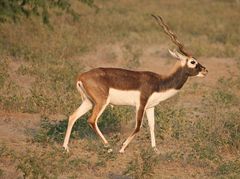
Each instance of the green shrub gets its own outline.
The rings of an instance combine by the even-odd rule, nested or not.
[[[4,22],[10,19],[14,21],[15,23],[20,17],[18,16],[22,16],[29,17],[33,15],[37,16],[41,16],[43,22],[47,24],[49,24],[49,20],[50,14],[49,9],[56,8],[70,14],[75,18],[76,18],[80,15],[70,6],[72,6],[71,2],[70,2],[66,0],[50,1],[46,0],[37,1],[33,0],[0,0],[0,22]],[[80,0],[81,2],[86,4],[90,6],[93,6],[94,1],[92,0]]]

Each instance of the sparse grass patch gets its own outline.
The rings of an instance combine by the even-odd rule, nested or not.
[[[219,104],[223,104],[226,105],[231,104],[234,100],[235,98],[233,94],[232,93],[221,90],[217,90],[215,91],[214,91],[212,95],[215,102]]]
[[[53,145],[49,145],[42,150],[41,146],[36,147],[38,148],[32,149],[26,147],[26,152],[25,150],[19,151],[15,151],[10,149],[4,145],[0,145],[0,154],[1,158],[6,158],[11,161],[12,166],[16,168],[16,170],[22,174],[24,178],[57,178],[62,175],[69,176],[67,177],[76,176],[78,179],[81,175],[81,170],[86,170],[90,165],[89,161],[82,157],[72,155],[68,155],[62,151],[62,149]],[[3,175],[4,177],[4,172]]]
[[[27,153],[17,157],[18,166],[16,167],[22,172],[23,172],[24,177],[31,178],[57,178],[61,175],[64,174],[70,177],[71,176],[75,174],[78,178],[80,174],[79,171],[88,166],[89,164],[85,159],[81,158],[77,158],[73,156],[69,155],[67,155],[60,149],[53,146],[51,148],[46,151],[28,151]],[[74,168],[75,170],[71,170]],[[78,170],[77,174],[76,170]]]
[[[95,145],[95,150],[97,154],[97,162],[95,164],[96,167],[107,167],[107,163],[110,161],[115,161],[117,158],[118,152],[117,152],[113,150],[112,152],[108,152],[108,148],[104,148],[101,142],[99,143],[97,144],[99,145]]]
[[[69,113],[73,108],[77,108],[76,104],[80,102],[80,96],[77,91],[75,86],[75,82],[74,78],[79,74],[83,67],[80,65],[73,62],[63,60],[61,61],[54,61],[53,63],[31,64],[22,65],[17,69],[16,74],[25,75],[29,75],[36,79],[32,83],[29,91],[29,95],[24,95],[24,88],[22,88],[15,83],[14,80],[7,80],[1,91],[2,108],[6,110],[10,109],[15,111],[22,112],[34,113],[51,114],[59,112]]]
[[[239,123],[237,120],[234,120],[234,116],[236,117],[237,114],[235,110],[227,112],[225,110],[225,105],[221,105],[223,104],[228,104],[231,102],[226,100],[222,101],[220,106],[220,101],[216,100],[215,96],[210,97],[208,96],[207,102],[204,102],[204,106],[201,110],[203,109],[205,113],[204,115],[200,116],[199,120],[195,122],[192,126],[192,131],[191,129],[192,134],[191,141],[194,143],[193,148],[196,152],[200,159],[204,159],[205,158],[211,160],[215,159],[219,160],[219,153],[217,152],[220,148],[228,146],[228,147],[233,148],[230,144],[233,139],[235,145],[239,145],[237,141],[238,139],[238,134],[237,136]],[[227,101],[229,103],[223,103]]]
[[[192,137],[188,137],[189,141],[192,146],[192,150],[189,154],[193,159],[191,163],[201,163],[205,165],[210,167],[215,168],[214,165],[220,167],[225,159],[225,156],[220,153],[221,149],[226,149],[226,148],[230,151],[237,151],[239,148],[239,140],[240,142],[239,133],[239,108],[235,108],[235,105],[239,105],[239,101],[235,93],[236,88],[235,81],[231,80],[220,79],[219,81],[218,88],[208,92],[208,94],[203,98],[202,105],[199,109],[202,113],[197,121],[192,125],[191,129],[191,133]],[[232,87],[230,90],[228,87],[230,83]]]
[[[137,49],[133,48],[133,46],[127,44],[126,46],[125,44],[124,53],[124,57],[125,55],[124,59],[126,59],[126,67],[130,68],[134,68],[132,69],[139,67],[141,62],[140,63],[140,58],[142,54],[142,50],[141,49]]]
[[[47,174],[44,169],[45,167],[45,165],[40,165],[40,159],[35,157],[37,156],[36,155],[32,156],[30,155],[26,155],[28,156],[23,156],[23,157],[20,161],[17,168],[21,171],[23,172],[24,179],[25,178],[47,178]],[[53,175],[54,177],[54,174]]]
[[[130,176],[135,179],[142,178],[151,178],[154,174],[154,167],[157,162],[157,157],[152,148],[147,148],[149,149],[142,149],[139,155],[140,156],[137,156],[132,160],[129,162],[123,174],[124,175]]]
[[[238,178],[240,175],[240,160],[238,159],[237,159],[233,161],[227,161],[223,163],[220,165],[219,166],[216,170],[216,175],[218,176],[222,176],[226,177],[226,176],[230,178]]]
[[[223,150],[231,151],[235,158],[236,159],[239,148],[239,144],[240,140],[239,136],[240,132],[239,115],[239,103],[239,99],[237,95],[237,81],[234,79],[229,79],[221,78],[214,89],[208,89],[202,99],[201,105],[197,107],[179,107],[175,106],[176,102],[170,100],[159,107],[156,111],[156,133],[157,137],[160,137],[165,140],[172,140],[182,146],[181,148],[177,148],[171,151],[160,157],[160,160],[176,161],[180,161],[184,164],[190,164],[194,166],[203,168],[209,176],[212,175],[211,171],[218,167],[220,167],[226,159],[224,155],[220,152]],[[192,115],[192,111],[197,110],[197,115]],[[165,144],[168,141],[164,141]]]
[[[8,76],[9,76],[7,72],[8,70],[7,71],[8,67],[7,60],[1,59],[0,62],[0,89],[2,89],[4,85],[6,80],[7,80]],[[1,56],[0,58],[2,58]]]
[[[164,105],[164,103],[161,107],[157,108],[156,113],[156,135],[162,138],[164,138],[163,136],[168,134],[177,139],[178,139],[184,136],[184,132],[183,130],[188,126],[186,126],[188,122],[186,119],[186,115],[184,109],[176,109],[178,108],[168,106],[168,104]]]
[[[40,142],[47,142],[52,141],[60,143],[63,142],[67,127],[68,121],[69,120],[63,120],[59,122],[51,122],[46,118],[45,117],[42,121],[40,131],[36,132],[33,138],[33,141]],[[108,108],[107,108],[101,116],[98,123],[100,130],[104,131],[105,134],[108,134],[112,132],[116,133],[116,132],[120,131],[120,120],[118,116]],[[85,138],[96,139],[96,135],[89,125],[87,121],[89,116],[89,113],[77,120],[73,127],[71,135],[71,138]]]
[[[50,65],[48,64],[38,65],[33,68],[41,68],[35,72],[36,79],[34,83],[31,91],[32,95],[31,98],[28,98],[29,102],[34,104],[38,112],[43,111],[48,114],[49,113],[55,113],[59,111],[66,113],[70,113],[68,112],[71,111],[72,107],[76,107],[76,102],[81,100],[75,86],[75,82],[74,78],[79,74],[82,69],[82,67],[73,63],[67,62],[62,61],[62,62]]]
[[[5,145],[1,143],[0,148],[0,156],[4,156],[2,155],[6,154],[6,149],[7,149]]]
[[[30,75],[30,76],[34,74],[34,73],[32,68],[27,66],[28,65],[23,65],[23,64],[17,69],[16,73],[19,75]]]
[[[196,156],[198,156],[198,159],[203,160],[203,161],[206,160],[206,159],[212,161],[221,159],[220,158],[220,157],[216,152],[216,145],[215,147],[212,143],[208,143],[200,144],[200,141],[199,143],[195,143],[193,147],[193,151],[194,151]]]
[[[228,136],[227,140],[227,144],[233,149],[238,150],[240,149],[240,120],[239,122],[240,117],[239,113],[228,113],[227,115],[227,119],[228,119],[224,124],[224,128],[225,128],[227,132],[226,132]]]

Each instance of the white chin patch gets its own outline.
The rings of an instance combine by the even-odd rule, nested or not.
[[[198,75],[195,76],[199,77],[205,77],[205,75],[201,72],[199,72]]]

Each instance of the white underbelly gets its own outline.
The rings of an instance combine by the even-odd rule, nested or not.
[[[149,98],[147,103],[146,108],[150,108],[155,106],[159,104],[160,102],[165,100],[171,97],[177,93],[178,91],[179,90],[171,89],[163,92],[154,92]]]
[[[121,90],[110,88],[109,91],[109,103],[115,105],[128,105],[135,106],[139,104],[140,102],[140,91],[134,90]]]

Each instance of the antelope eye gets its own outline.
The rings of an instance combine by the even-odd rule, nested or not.
[[[195,64],[195,61],[192,61],[189,63],[194,64]]]

